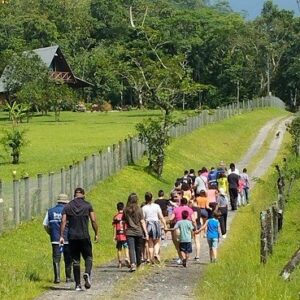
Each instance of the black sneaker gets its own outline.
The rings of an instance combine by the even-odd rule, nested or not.
[[[187,260],[185,259],[183,259],[182,262],[183,267],[186,267],[187,265]]]
[[[86,289],[90,289],[91,285],[90,277],[88,273],[84,273],[83,276],[84,281],[85,279],[85,283],[84,285]]]

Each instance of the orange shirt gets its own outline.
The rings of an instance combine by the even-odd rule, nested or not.
[[[197,198],[196,197],[197,203],[200,208],[204,208],[208,207],[209,203],[209,202],[207,197],[203,197],[199,196]]]

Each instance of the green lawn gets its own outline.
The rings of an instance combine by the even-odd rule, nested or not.
[[[136,165],[126,167],[116,175],[99,184],[89,193],[87,198],[92,202],[100,223],[100,243],[94,245],[94,256],[95,264],[101,264],[115,257],[115,248],[112,242],[112,234],[111,219],[115,209],[115,204],[119,201],[125,201],[130,192],[137,192],[141,199],[145,191],[152,191],[155,196],[159,189],[163,189],[167,192],[170,191],[176,177],[180,176],[185,168],[193,168],[198,169],[204,165],[209,167],[222,160],[226,162],[237,161],[246,151],[259,129],[269,120],[276,117],[287,115],[284,111],[276,109],[264,109],[236,116],[217,124],[213,124],[197,130],[190,134],[173,141],[167,150],[167,159],[163,177],[161,181],[145,172],[146,160],[142,160]],[[38,219],[21,226],[17,229],[3,235],[0,239],[1,256],[0,261],[0,299],[31,299],[38,295],[44,290],[52,286],[52,275],[51,252],[48,238],[41,225],[42,219]]]
[[[160,111],[148,111],[143,111],[116,112],[100,113],[91,113],[61,112],[61,122],[54,122],[54,115],[44,116],[37,116],[32,118],[29,123],[19,125],[28,130],[26,135],[29,141],[29,145],[22,150],[21,161],[19,165],[13,165],[9,163],[10,156],[5,153],[4,150],[0,150],[0,155],[4,156],[0,159],[0,179],[5,180],[12,178],[12,170],[17,170],[17,177],[22,176],[26,172],[30,176],[34,176],[38,173],[46,173],[52,171],[57,171],[64,166],[68,166],[75,161],[83,160],[84,156],[88,156],[127,137],[130,134],[135,134],[135,124],[149,117],[156,117],[160,115]],[[2,129],[11,126],[6,113],[0,113],[0,134]]]

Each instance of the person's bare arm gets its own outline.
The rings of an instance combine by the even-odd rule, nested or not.
[[[207,228],[207,222],[209,221],[206,221],[204,225],[202,225],[200,229],[195,232],[196,233],[200,233],[198,232],[202,231]]]
[[[63,214],[62,216],[60,228],[60,244],[64,244],[64,232],[67,220],[66,215],[67,214]]]
[[[97,242],[99,241],[98,224],[97,225],[96,215],[94,211],[91,211],[90,214],[90,218],[92,226],[92,227],[94,231],[95,236],[94,237],[94,241]]]
[[[173,221],[175,218],[175,214],[173,212],[170,217],[170,221]]]
[[[163,224],[164,228],[167,228],[167,225],[164,218],[161,209],[158,215],[159,215],[160,222],[161,221]]]
[[[195,211],[194,210],[191,216],[191,220],[194,227],[195,228],[197,228],[196,220],[197,218],[197,212]]]
[[[150,239],[149,238],[148,231],[147,233],[146,223],[144,219],[143,220],[142,218],[140,222],[144,232],[146,240]]]
[[[206,209],[211,210],[213,209],[209,206],[209,202],[207,198],[206,205],[205,204],[206,208]]]
[[[219,222],[218,228],[219,240],[222,235],[220,224]]]

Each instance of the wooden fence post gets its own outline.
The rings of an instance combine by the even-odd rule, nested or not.
[[[61,190],[60,188],[61,193],[66,193],[65,190],[65,172],[64,168],[61,168],[60,172],[61,186]]]
[[[84,157],[83,168],[83,183],[85,189],[88,185],[88,177],[87,162],[87,156]],[[70,192],[72,193],[72,189]]]
[[[30,220],[31,216],[31,204],[29,194],[29,177],[24,177],[24,185],[25,189],[24,192],[25,208],[25,220]]]
[[[2,198],[0,198],[0,233],[2,233],[4,228],[4,203]]]
[[[268,254],[272,254],[273,252],[273,222],[272,211],[269,207],[266,212],[266,218],[267,236],[267,242]]]
[[[133,149],[133,137],[131,136],[129,136],[129,152],[130,164],[134,164],[134,160]]]
[[[294,254],[291,259],[285,266],[280,274],[285,280],[289,279],[290,276],[293,271],[300,262],[300,247]]]
[[[109,146],[107,149],[107,158],[106,156],[107,160],[107,176],[108,178],[111,174],[111,157],[112,157],[111,153],[111,149]]]
[[[113,144],[112,148],[112,152],[113,166],[112,173],[114,174],[116,173],[118,168],[117,167],[118,159],[116,154],[117,150],[117,145],[115,144]]]
[[[123,160],[124,162],[123,157],[123,142],[121,141],[119,141],[119,145],[118,146],[119,150],[118,155],[119,153],[119,163],[118,167],[119,166],[118,170],[121,170],[122,169],[124,165]]]
[[[104,172],[103,157],[103,151],[101,150],[99,151],[100,167],[100,180],[104,180]]]
[[[52,206],[54,202],[54,197],[53,184],[53,180],[54,172],[49,172],[48,179],[48,193],[49,207],[53,207]]]
[[[15,225],[18,225],[20,222],[20,207],[19,190],[19,180],[13,180],[13,190],[14,208],[14,219]]]
[[[92,171],[93,175],[92,173],[93,179],[93,184],[97,183],[96,182],[96,158],[95,154],[92,154]]]
[[[37,214],[41,214],[42,212],[42,200],[43,202],[42,195],[42,181],[43,175],[39,173],[38,175],[37,173]]]
[[[278,206],[276,202],[272,205],[273,224],[273,241],[275,242],[277,240],[278,236]]]
[[[264,211],[263,210],[260,214],[261,232],[261,239],[260,256],[260,261],[265,264],[267,261],[267,244],[266,227],[266,212]]]

